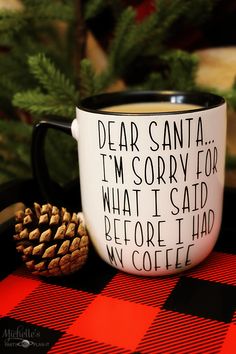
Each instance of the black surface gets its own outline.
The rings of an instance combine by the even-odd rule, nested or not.
[[[1,331],[0,352],[3,354],[16,354],[20,353],[37,354],[46,354],[54,344],[54,343],[58,341],[62,334],[60,331],[38,326],[37,327],[34,325],[24,321],[15,320],[15,319],[7,317],[3,317],[1,320],[1,325],[2,333]]]
[[[182,276],[173,291],[167,300],[164,306],[165,309],[179,312],[205,318],[221,321],[229,324],[232,320],[236,303],[236,289],[233,285],[223,284],[215,282],[191,278]]]

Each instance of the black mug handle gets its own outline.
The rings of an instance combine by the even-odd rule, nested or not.
[[[43,199],[44,200],[58,206],[64,206],[68,208],[75,208],[80,209],[80,201],[79,184],[77,180],[75,191],[71,192],[70,188],[73,188],[73,184],[68,184],[65,188],[61,186],[50,178],[45,156],[45,139],[48,129],[52,129],[60,131],[72,136],[71,129],[71,122],[53,119],[49,119],[40,121],[34,125],[32,136],[31,154],[32,168],[33,176],[35,181],[38,186]],[[73,198],[70,196],[73,195]]]

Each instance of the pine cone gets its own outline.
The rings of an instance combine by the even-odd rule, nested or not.
[[[16,235],[13,236],[16,243],[16,247],[27,267],[32,273],[45,276],[54,276],[67,275],[76,271],[84,265],[87,259],[88,253],[88,248],[89,240],[82,218],[75,213],[71,214],[64,208],[59,209],[51,204],[40,205],[34,202],[34,209],[26,208],[25,211],[20,211],[16,213],[16,220],[15,229]]]

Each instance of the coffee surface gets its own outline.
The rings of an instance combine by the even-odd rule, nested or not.
[[[139,103],[133,103],[118,105],[111,106],[103,108],[102,109],[102,110],[107,112],[128,113],[148,113],[167,112],[182,111],[189,110],[193,110],[197,109],[202,108],[201,106],[190,104],[175,103],[165,102],[143,102]]]

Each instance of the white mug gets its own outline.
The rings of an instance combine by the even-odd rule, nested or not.
[[[76,110],[76,117],[71,124],[65,122],[41,121],[35,128],[32,147],[34,175],[43,190],[48,183],[50,176],[42,177],[42,165],[38,163],[41,137],[45,135],[47,128],[51,127],[69,132],[78,141],[78,154],[82,208],[87,228],[94,247],[102,259],[112,266],[128,273],[151,276],[174,274],[192,267],[204,260],[212,250],[217,240],[221,225],[224,183],[226,132],[226,103],[222,97],[208,93],[198,92],[164,92],[142,91],[138,92],[126,91],[125,92],[102,94],[84,99]],[[41,149],[40,155],[43,160]]]

